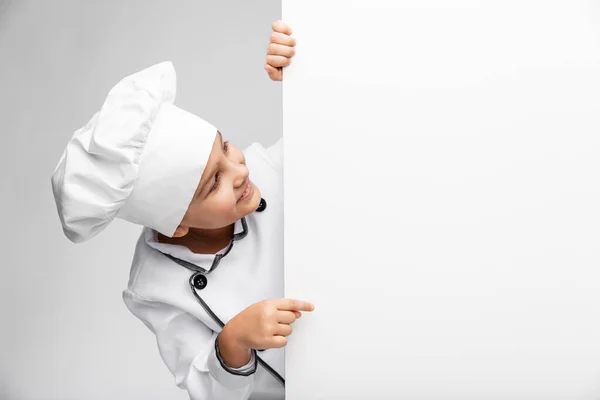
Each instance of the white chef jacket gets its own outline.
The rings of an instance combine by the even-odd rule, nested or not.
[[[127,308],[155,334],[161,357],[173,375],[177,386],[188,391],[191,400],[226,399],[234,400],[257,399],[284,399],[286,390],[276,374],[285,379],[283,348],[252,352],[251,362],[240,368],[230,368],[224,364],[216,346],[216,340],[221,327],[197,300],[192,291],[196,292],[216,316],[224,323],[252,304],[266,299],[283,297],[283,215],[282,139],[267,149],[255,142],[244,151],[251,178],[268,204],[263,212],[256,211],[246,216],[247,235],[233,242],[233,247],[214,270],[206,275],[206,287],[202,289],[192,288],[189,281],[193,271],[177,263],[168,256],[210,269],[215,255],[196,254],[184,246],[159,243],[155,231],[144,226],[136,247],[127,288],[122,294]],[[234,235],[243,231],[242,219],[235,222]],[[271,368],[266,368],[257,361],[258,357]]]

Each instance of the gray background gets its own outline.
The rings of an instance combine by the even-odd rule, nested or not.
[[[121,301],[121,291],[126,287],[134,245],[140,228],[118,219],[92,241],[75,246],[62,233],[51,190],[50,177],[70,136],[99,110],[109,89],[125,76],[166,59],[174,62],[178,77],[178,91],[175,104],[210,121],[221,130],[226,138],[242,148],[256,140],[270,146],[281,134],[281,83],[271,82],[263,68],[272,22],[281,18],[281,1],[183,1],[96,1],[0,1],[0,92],[2,196],[0,241],[3,257],[0,272],[0,399],[79,399],[184,399],[188,396],[174,385],[171,375],[160,359],[152,333],[129,312]]]

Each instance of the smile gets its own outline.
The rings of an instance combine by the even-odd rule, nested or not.
[[[250,180],[249,179],[246,187],[242,195],[239,199],[238,201],[242,201],[246,199],[251,195],[253,191],[253,187]]]

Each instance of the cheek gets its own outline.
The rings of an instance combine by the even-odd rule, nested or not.
[[[212,195],[201,203],[190,206],[186,214],[185,220],[189,226],[200,228],[215,229],[231,223],[240,218],[241,214],[247,214],[237,201],[234,191],[221,191]],[[255,197],[257,191],[255,185]],[[258,199],[260,202],[260,193]]]
[[[229,219],[235,216],[237,212],[237,200],[233,191],[224,191],[214,196],[214,199],[211,199],[211,212],[220,219]]]

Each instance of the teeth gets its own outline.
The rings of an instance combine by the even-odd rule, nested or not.
[[[241,197],[242,198],[248,194],[250,189],[250,184],[248,183],[246,188]]]

